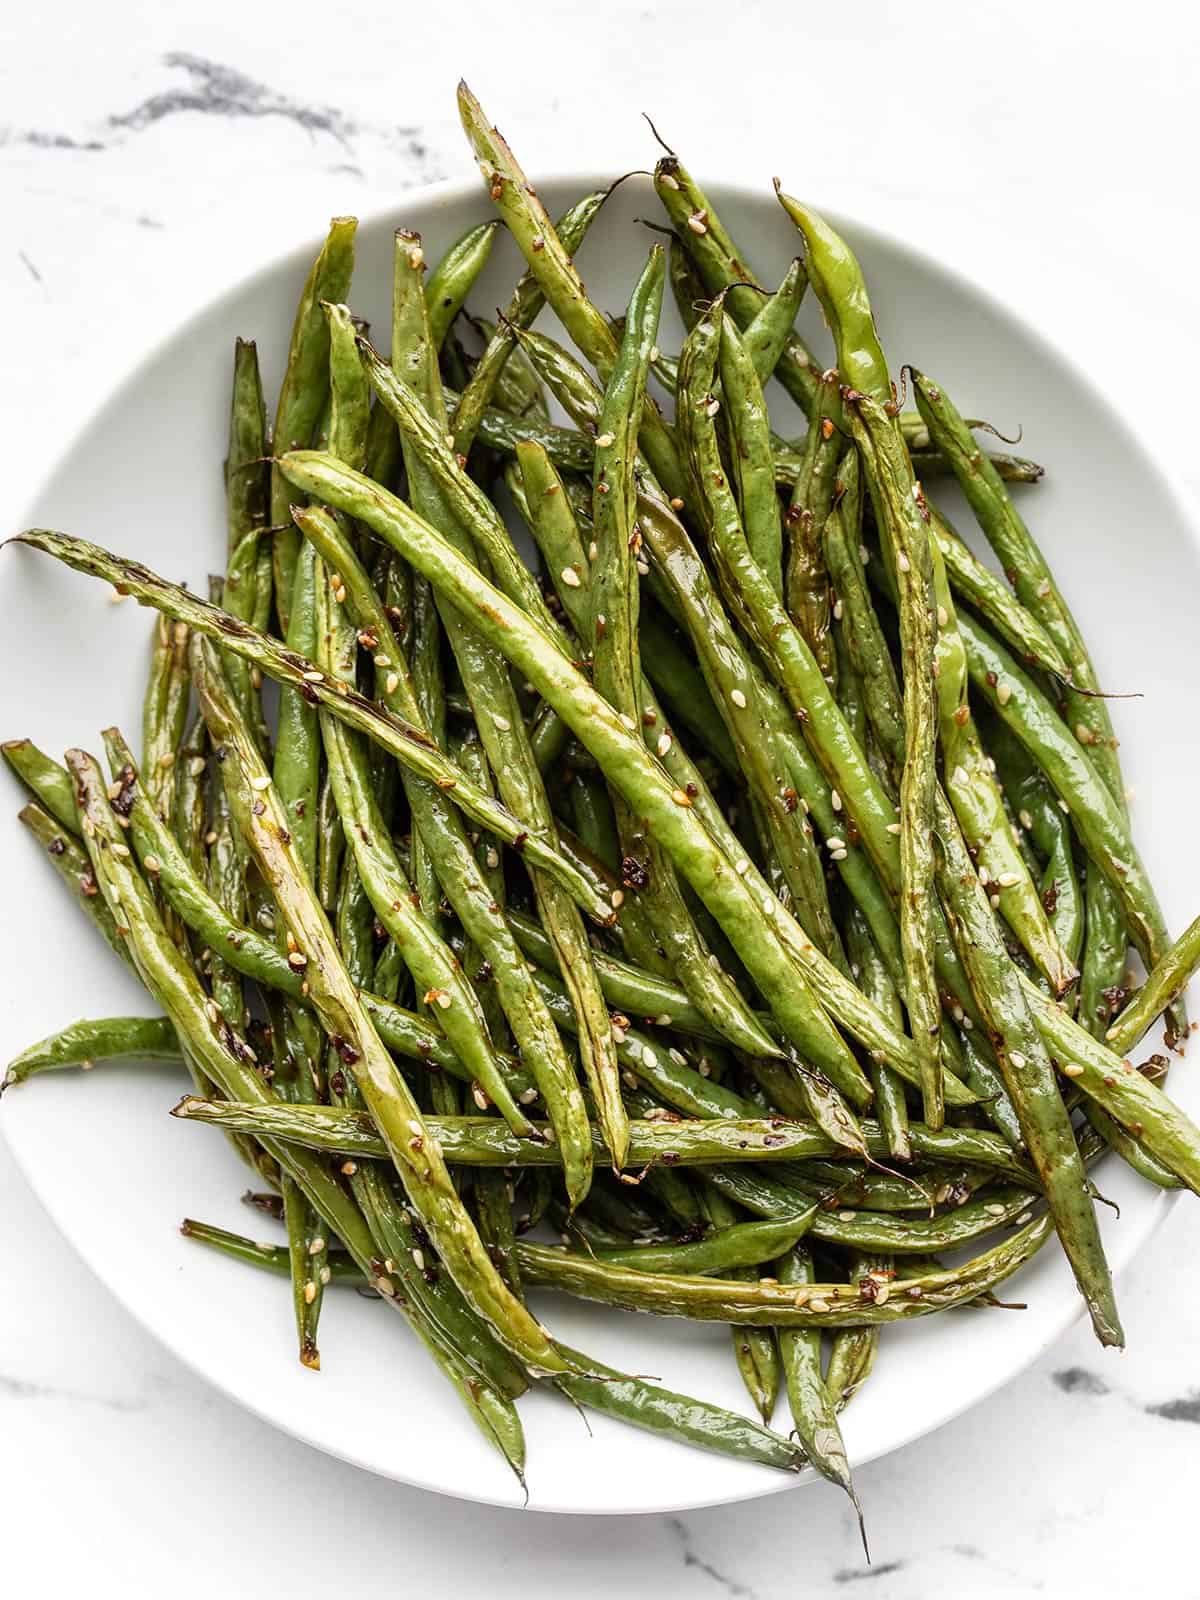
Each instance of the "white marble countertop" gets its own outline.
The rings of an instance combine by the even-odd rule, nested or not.
[[[619,0],[584,14],[538,0],[508,11],[466,0],[450,10],[209,1],[203,8],[69,0],[55,8],[54,41],[28,8],[9,7],[0,26],[0,292],[4,296],[7,381],[0,391],[8,519],[110,378],[242,258],[249,267],[338,211],[368,210],[416,183],[467,170],[452,103],[455,78],[467,75],[530,164],[624,167],[647,159],[640,109],[674,132],[697,171],[783,172],[793,185],[907,231],[1029,310],[1108,383],[1200,489],[1191,418],[1200,299],[1193,129],[1200,19],[1151,0],[1107,38],[1095,7],[925,3],[810,8]],[[868,1572],[840,1497],[820,1488],[681,1517],[604,1520],[522,1516],[437,1498],[364,1475],[273,1432],[214,1393],[141,1331],[59,1240],[0,1146],[0,1231],[4,1263],[0,1342],[0,1497],[5,1578],[15,1592],[156,1593],[253,1596],[277,1587],[306,1597],[354,1582],[358,1592],[730,1596],[735,1600],[868,1593],[876,1600],[916,1600],[949,1586],[972,1596],[1105,1594],[1195,1580],[1190,1537],[1200,1405],[1200,1292],[1186,1267],[1200,1224],[1185,1202],[1120,1284],[1129,1352],[1105,1356],[1078,1326],[1025,1375],[962,1419],[858,1475],[877,1562]],[[727,72],[721,100],[712,97],[712,68]]]

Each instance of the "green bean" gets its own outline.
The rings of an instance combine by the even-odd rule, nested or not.
[[[18,819],[30,832],[50,858],[59,876],[112,951],[126,964],[130,964],[129,953],[106,902],[99,893],[94,871],[76,833],[65,830],[40,804],[28,803],[18,814]]]
[[[488,760],[504,799],[552,838],[556,825],[529,742],[513,682],[503,655],[471,628],[466,617],[438,593],[438,610],[468,695]],[[590,951],[579,915],[568,897],[545,874],[530,869],[538,910],[554,943],[577,1019],[585,1073],[611,1144],[614,1166],[623,1163],[625,1114],[620,1097],[617,1058],[609,1019],[590,960]],[[586,1131],[587,1112],[574,1070],[553,1028],[546,1028],[540,1041],[540,1059],[531,1062],[563,1151],[568,1193],[573,1206],[584,1197],[591,1179],[592,1155]],[[451,545],[467,561],[475,554],[469,531],[408,430],[402,429],[402,446],[414,504],[430,518]],[[436,374],[428,361],[420,371],[413,360],[409,369],[421,418],[432,426],[445,419]],[[396,290],[397,317],[401,314],[410,278],[399,266]],[[505,529],[496,542],[516,556]],[[424,307],[417,296],[414,322],[419,329]],[[419,333],[415,348],[429,342]]]
[[[656,249],[631,301],[624,339],[606,393],[597,440],[593,522],[597,557],[589,586],[590,592],[595,685],[621,716],[636,727],[647,709],[638,645],[638,563],[641,537],[637,522],[634,468],[647,362],[656,335],[662,288],[663,256]],[[676,975],[691,999],[723,1036],[748,1051],[770,1053],[775,1048],[749,1012],[729,977],[715,968],[680,891],[671,859],[641,824],[637,813],[618,795],[615,808],[622,851],[622,881],[649,922]]]
[[[227,543],[226,572],[219,599],[225,610],[264,632],[270,627],[274,587],[272,542],[266,535],[269,516],[271,465],[264,401],[255,344],[238,339],[235,348],[228,445],[225,467]],[[226,659],[232,687],[253,723],[261,746],[268,748],[270,736],[265,723],[259,690],[260,682],[247,662],[231,654]]]
[[[347,299],[354,262],[354,242],[357,225],[355,218],[335,218],[302,290],[292,330],[284,377],[277,406],[272,440],[275,454],[309,445],[329,396],[329,331],[321,302],[340,303]],[[290,518],[291,491],[276,463],[271,464],[270,515],[276,605],[282,632],[287,633],[300,540]]]
[[[995,764],[987,756],[969,706],[966,656],[944,564],[935,543],[932,552],[934,597],[937,604],[936,683],[940,739],[947,777],[946,790],[981,880],[988,881],[992,900],[1057,996],[1063,994],[1079,976],[1068,951],[1063,948],[1025,861],[994,770]]]
[[[501,804],[476,790],[418,728],[352,690],[330,685],[310,660],[292,655],[284,647],[137,563],[111,555],[100,547],[46,530],[29,530],[16,540],[39,548],[81,571],[118,585],[144,602],[188,622],[195,631],[219,641],[223,649],[237,653],[281,683],[304,685],[315,700],[352,728],[365,733],[406,767],[440,786],[474,821],[523,852],[527,860],[555,875],[597,921],[611,922],[611,907],[598,904],[592,892],[544,835],[513,817]]]
[[[714,210],[709,200],[673,152],[658,161],[655,170],[655,190],[710,297],[724,292],[730,315],[744,329],[761,307],[761,290],[746,285],[757,283],[752,272]],[[787,339],[773,369],[786,390],[808,415],[813,406],[820,367],[789,323]],[[807,277],[801,269],[797,269],[801,295]]]
[[[1128,930],[1120,899],[1095,861],[1089,858],[1085,865],[1084,884],[1085,930],[1077,1013],[1096,1038],[1102,1038],[1123,1001],[1128,942]]]
[[[1034,484],[1045,476],[1045,468],[1035,461],[1001,452],[986,452],[989,460],[1003,481]],[[915,447],[905,432],[914,473],[922,483],[953,476],[952,467],[939,450]],[[792,489],[801,470],[802,448],[781,441],[776,443],[774,457],[776,481],[781,488]],[[900,420],[902,427],[908,420],[908,414],[901,414]]]
[[[149,792],[154,806],[165,820],[173,820],[176,783],[174,770],[185,729],[191,689],[188,667],[188,626],[161,615],[156,619],[150,669],[143,704],[142,727],[143,762],[151,775]]]
[[[843,438],[837,427],[842,412],[837,373],[822,374],[815,393],[813,415],[786,519],[789,541],[785,604],[789,614],[808,644],[828,684],[836,684],[836,664],[830,631],[832,602],[822,546],[822,528],[832,508],[835,475]]]
[[[495,221],[472,226],[449,248],[429,277],[425,289],[431,335],[436,349],[441,347],[454,320],[488,261],[497,229]]]
[[[524,1441],[516,1408],[503,1391],[483,1382],[419,1308],[410,1305],[404,1309],[419,1338],[448,1377],[485,1438],[502,1453],[520,1482],[524,1486]],[[290,1269],[286,1247],[260,1242],[187,1217],[180,1226],[181,1234],[226,1256],[284,1276]],[[366,1275],[352,1257],[341,1253],[332,1255],[326,1269],[331,1280],[376,1286],[374,1276]]]
[[[1116,1053],[1123,1053],[1133,1048],[1163,1012],[1169,1012],[1173,1002],[1181,996],[1200,963],[1200,917],[1192,922],[1181,936],[1163,955],[1105,1033],[1105,1040]],[[1179,1042],[1171,1030],[1173,1024],[1169,1020],[1167,1042],[1171,1046]]]
[[[535,191],[502,136],[488,124],[479,103],[465,84],[459,83],[458,100],[461,120],[489,192],[545,295],[546,300],[585,357],[594,364],[605,382],[617,357],[617,342],[604,316],[588,298],[582,280]],[[652,401],[647,398],[643,410],[641,445],[655,472],[669,494],[681,493],[681,474],[671,433]]]
[[[750,551],[779,596],[783,594],[782,529],[779,501],[775,489],[768,414],[760,380],[755,371],[752,357],[731,319],[721,319],[719,365],[724,411],[740,513]]]
[[[1133,940],[1148,965],[1154,965],[1169,945],[1157,900],[1129,831],[1127,819],[1086,750],[1064,724],[1034,681],[985,630],[965,615],[959,620],[973,683],[1045,773],[1069,815],[1082,845],[1120,899]]]
[[[846,913],[845,926],[846,949],[854,976],[868,997],[900,1027],[903,1020],[902,1007],[886,967],[872,939],[863,914],[857,906],[851,906]],[[903,1161],[911,1160],[912,1150],[908,1114],[902,1079],[887,1065],[869,1061],[866,1070],[874,1091],[874,1107],[887,1142],[889,1157]]]
[[[27,738],[3,742],[0,750],[11,769],[59,824],[73,835],[78,835],[79,825],[70,779],[64,768],[50,758]]]
[[[1082,947],[1085,923],[1083,894],[1075,872],[1070,824],[1056,803],[1053,788],[1008,727],[993,720],[986,739],[1021,827],[1027,830],[1046,864],[1041,877],[1041,894],[1050,922],[1070,959],[1076,960]]]
[[[589,1356],[561,1347],[589,1376],[567,1376],[555,1382],[575,1402],[641,1428],[713,1452],[790,1471],[799,1471],[805,1460],[796,1446],[763,1426],[710,1403],[685,1396],[606,1367]],[[525,1248],[518,1242],[518,1255]]]
[[[641,1165],[660,1163],[670,1166],[711,1168],[714,1177],[723,1165],[843,1159],[852,1153],[811,1126],[779,1117],[763,1118],[749,1114],[754,1109],[742,1101],[742,1113],[699,1119],[630,1120],[630,1163]],[[323,1105],[297,1106],[280,1102],[266,1107],[185,1097],[175,1114],[232,1129],[297,1142],[308,1148],[366,1159],[386,1159],[387,1147],[368,1115]],[[429,1118],[428,1124],[449,1164],[488,1167],[557,1167],[562,1155],[544,1136],[545,1124],[536,1124],[530,1137],[515,1136],[499,1119],[486,1117]],[[937,1161],[964,1161],[986,1167],[1022,1187],[1028,1201],[1036,1180],[996,1135],[965,1129],[928,1130],[914,1122],[912,1133],[916,1153]],[[886,1144],[878,1126],[867,1122],[864,1131],[871,1154],[886,1155]],[[798,1210],[794,1194],[779,1214],[786,1218]],[[596,1151],[602,1148],[602,1134],[594,1127],[591,1135]]]
[[[850,1498],[862,1525],[862,1514],[834,1406],[827,1394],[821,1371],[821,1334],[819,1328],[780,1328],[778,1337],[788,1398],[795,1428],[809,1460],[824,1477],[841,1487]],[[776,1267],[780,1285],[810,1288],[816,1280],[811,1252],[801,1243],[784,1252]]]
[[[178,1058],[181,1052],[177,1036],[171,1023],[165,1018],[115,1017],[77,1022],[28,1047],[11,1060],[3,1079],[3,1088],[20,1083],[42,1072],[75,1066],[88,1070],[98,1062],[124,1062],[135,1060]]]
[[[934,671],[937,625],[933,589],[933,567],[926,513],[900,434],[872,393],[856,393],[847,399],[847,416],[862,458],[876,514],[887,533],[888,548],[899,592],[905,746],[899,789],[900,899],[899,925],[907,979],[906,998],[913,1036],[920,1057],[925,1121],[937,1127],[943,1119],[944,1080],[938,1043],[940,1012],[935,965],[932,820],[936,765],[937,725]],[[816,283],[827,317],[853,303],[854,288],[827,288],[829,268],[823,261]],[[839,363],[856,364],[841,340],[853,337],[854,321],[838,333]],[[886,384],[886,367],[882,377],[864,381]],[[810,242],[810,274],[814,251]]]
[[[946,394],[922,373],[913,372],[917,404],[934,440],[947,456],[977,520],[1015,586],[1018,599],[1050,635],[1069,668],[1069,680],[1062,685],[1065,719],[1074,737],[1090,751],[1097,772],[1120,815],[1127,816],[1124,788],[1111,719],[1081,632],[1043,556],[998,475],[978,455],[968,429]],[[1100,955],[1106,976],[1113,971],[1107,952],[1115,943],[1116,901],[1120,902],[1135,943],[1149,966],[1158,958],[1141,944],[1140,918],[1131,909],[1125,896],[1106,873],[1109,892],[1096,881],[1091,892],[1105,936]],[[1159,948],[1167,943],[1154,895],[1148,884],[1145,909],[1158,924]],[[1186,1028],[1186,1015],[1181,1006],[1174,1020],[1177,1033]],[[1094,980],[1088,984],[1093,996],[1103,986]]]
[[[534,1372],[560,1371],[564,1365],[548,1338],[501,1281],[458,1197],[438,1149],[431,1145],[414,1099],[383,1045],[350,980],[315,895],[283,839],[283,820],[273,786],[229,699],[211,646],[205,648],[198,693],[214,742],[225,747],[224,777],[232,811],[276,900],[300,956],[321,1023],[345,1064],[351,1068],[412,1202],[464,1297],[507,1347]]]
[[[983,565],[936,507],[930,505],[932,531],[952,586],[957,593],[975,609],[1022,660],[1060,678],[1069,676],[1069,668],[1057,645],[1036,617],[1023,606],[1006,583]]]
[[[1123,1345],[1123,1337],[1093,1206],[1070,1120],[1061,1098],[1050,1057],[1021,991],[1017,973],[1004,948],[987,899],[944,796],[938,796],[937,837],[940,859],[939,881],[952,916],[962,956],[990,1034],[998,1043],[1000,1068],[1020,1122],[1024,1140],[1047,1195],[1057,1231],[1101,1343]]]
[[[864,1294],[860,1285],[821,1283],[798,1287],[781,1284],[746,1284],[702,1277],[663,1276],[613,1268],[581,1255],[521,1241],[516,1250],[524,1281],[531,1287],[543,1287],[632,1310],[704,1320],[733,1321],[785,1328],[851,1327],[906,1320],[971,1301],[1018,1270],[1054,1233],[1048,1215],[1027,1223],[984,1254],[956,1268],[931,1272],[906,1282],[894,1295],[880,1283]]]
[[[833,1335],[825,1377],[825,1389],[835,1412],[842,1411],[869,1376],[878,1350],[881,1329],[871,1326],[839,1330]],[[864,1256],[855,1258],[849,1276],[851,1281],[869,1279],[888,1284],[896,1274],[892,1259],[885,1256]],[[931,1263],[936,1265],[936,1258],[931,1258]]]
[[[808,1231],[817,1210],[815,1203],[798,1210],[790,1221],[742,1222],[719,1229],[697,1242],[657,1246],[636,1246],[629,1249],[596,1251],[596,1259],[609,1264],[652,1273],[719,1274],[731,1268],[754,1265],[770,1260],[791,1247]]]
[[[479,427],[483,413],[517,344],[517,331],[531,325],[544,306],[544,296],[532,272],[527,270],[520,279],[509,303],[496,326],[454,411],[454,452],[467,457]],[[557,222],[557,234],[567,255],[574,255],[612,189],[589,193],[568,210]]]

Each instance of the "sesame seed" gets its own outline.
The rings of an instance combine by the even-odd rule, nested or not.
[[[688,216],[687,223],[688,228],[698,235],[703,235],[709,232],[705,218],[707,214],[703,211],[699,211]]]
[[[315,683],[324,681],[324,674],[316,669],[305,670],[302,674],[304,681]]]
[[[687,1066],[687,1061],[683,1053],[674,1047],[668,1048],[668,1055],[671,1061],[680,1066]]]
[[[650,571],[649,563],[642,558],[638,558],[635,563],[637,572],[641,576],[648,576]]]
[[[702,1077],[707,1078],[711,1077],[711,1065],[707,1058],[702,1058],[698,1064],[697,1070]]]
[[[808,1301],[809,1295],[808,1287],[800,1286],[794,1291],[793,1298],[793,1304],[798,1308],[803,1308]]]
[[[985,1209],[990,1215],[1001,1216],[1005,1214],[1006,1208],[1003,1204],[997,1203],[990,1203],[985,1206]]]
[[[303,952],[296,950],[289,953],[287,957],[288,964],[293,968],[299,970],[306,967],[308,958]]]
[[[1081,1064],[1074,1062],[1064,1063],[1061,1069],[1064,1075],[1072,1078],[1077,1077],[1082,1075],[1085,1069]]]
[[[1013,887],[1021,881],[1019,874],[1012,872],[1007,872],[999,875],[995,881],[1000,889],[1005,889]]]
[[[520,1093],[518,1097],[519,1103],[526,1105],[532,1104],[537,1098],[537,1089],[530,1087]]]
[[[409,1132],[414,1135],[421,1135],[424,1131],[422,1124],[415,1119],[409,1119],[407,1124]]]
[[[653,1068],[657,1063],[657,1057],[649,1045],[642,1045],[640,1052],[640,1059],[643,1065],[647,1068]]]
[[[562,569],[560,575],[561,581],[567,586],[571,588],[579,588],[581,585],[581,579],[577,571],[572,566],[567,566]]]
[[[830,795],[830,801],[834,811],[841,811],[843,804],[840,794],[836,789],[832,789]]]
[[[348,1176],[352,1176],[356,1174],[358,1170],[357,1163],[352,1160],[348,1160],[342,1163],[340,1170],[343,1175]]]
[[[425,1267],[425,1259],[422,1250],[415,1248],[411,1252],[413,1262],[419,1271],[424,1271]]]
[[[493,847],[489,846],[486,852],[485,859],[485,863],[489,869],[494,869],[498,867],[500,859],[498,851]]]
[[[677,788],[672,791],[671,798],[676,804],[686,808],[690,808],[692,804],[691,800],[688,796],[682,789]]]
[[[1058,803],[1060,810],[1066,814],[1069,814],[1070,810],[1069,804],[1065,799],[1059,798]]]
[[[894,835],[899,835],[902,831],[902,825],[898,822],[894,822],[886,825],[886,831]]]
[[[1028,810],[1022,809],[1018,815],[1022,828],[1028,831],[1033,828],[1034,822],[1032,815]]]
[[[1027,1224],[1032,1218],[1032,1213],[1029,1211],[1024,1211],[1017,1216],[1016,1222],[1019,1226]]]
[[[310,1242],[308,1248],[308,1254],[311,1256],[316,1256],[322,1253],[326,1248],[326,1240],[320,1236],[316,1236]]]
[[[623,890],[617,889],[612,892],[610,896],[610,904],[614,910],[619,910],[624,902],[625,896]]]
[[[829,849],[833,850],[844,849],[845,845],[844,839],[837,835],[830,835],[826,842]]]
[[[317,1292],[317,1285],[312,1279],[305,1282],[303,1293],[303,1297],[306,1304],[311,1305],[315,1301]]]
[[[741,858],[736,862],[734,867],[735,873],[739,876],[743,876],[748,872],[750,863],[747,858]]]
[[[436,996],[436,1004],[441,1009],[449,1009],[452,1004],[453,998],[449,992],[442,990]]]
[[[887,1303],[890,1292],[890,1284],[887,1279],[875,1279],[876,1285],[875,1300],[875,1304],[882,1306]]]
[[[831,611],[835,621],[841,621],[844,613],[843,601],[839,597],[834,603]]]
[[[1018,1070],[1023,1070],[1027,1063],[1025,1056],[1021,1053],[1016,1051],[1009,1051],[1008,1054],[1011,1065]]]
[[[664,1012],[657,1015],[654,1020],[656,1025],[662,1027],[671,1027],[674,1018],[668,1013]]]
[[[949,616],[948,612],[944,606],[939,605],[937,609],[937,620],[939,628],[946,629],[949,623]]]
[[[378,668],[386,668],[392,665],[391,658],[385,653],[375,654],[374,663]]]
[[[398,674],[390,672],[385,681],[385,692],[390,695],[394,694],[399,687],[400,681]]]
[[[187,764],[187,770],[190,777],[197,777],[203,774],[206,769],[206,762],[204,757],[200,756],[195,756],[190,758]]]
[[[857,1215],[856,1211],[852,1210],[838,1212],[839,1220],[845,1222],[849,1222],[855,1220]]]
[[[332,1275],[330,1266],[327,1264],[321,1267],[318,1274],[319,1280],[322,1286],[326,1286],[330,1283]]]
[[[612,445],[615,441],[615,436],[608,431],[597,436],[595,441],[597,448],[606,448]]]
[[[161,869],[161,864],[158,858],[152,854],[147,854],[143,859],[143,866],[146,871],[152,875],[158,875]]]
[[[506,732],[511,729],[511,722],[504,716],[497,714],[493,714],[492,719],[494,725],[499,731]]]
[[[121,858],[128,858],[131,853],[129,847],[118,841],[112,844],[111,849],[113,854]]]
[[[998,910],[1000,906],[1000,898],[998,894],[992,894],[989,898],[989,902],[993,910]]]
[[[742,690],[734,688],[730,694],[730,698],[733,704],[740,709],[744,709],[747,704],[747,698]]]
[[[820,1314],[830,1310],[830,1301],[825,1297],[821,1295],[814,1295],[811,1299],[810,1304],[812,1309]]]
[[[899,571],[906,573],[910,571],[910,564],[905,552],[899,552],[897,559],[897,566]]]
[[[997,686],[996,696],[998,704],[1002,706],[1006,705],[1010,700],[1012,692],[1010,685],[1006,683],[1002,683]]]
[[[1051,584],[1049,578],[1044,578],[1039,584],[1037,588],[1038,597],[1045,598],[1049,596],[1051,592]]]
[[[636,725],[633,718],[625,713],[619,713],[619,719],[623,727],[632,732],[636,731]]]
[[[668,733],[664,732],[659,738],[656,745],[656,750],[659,757],[665,757],[671,748],[673,742],[672,738]]]
[[[168,769],[174,765],[176,758],[175,753],[169,751],[163,753],[158,759],[158,766],[164,770]]]
[[[669,502],[672,509],[678,511],[683,510],[685,502],[681,497],[672,497]]]
[[[489,1100],[482,1088],[478,1083],[473,1083],[471,1092],[473,1101],[480,1111],[487,1111],[489,1107]]]
[[[772,919],[776,913],[776,902],[772,896],[768,895],[763,897],[762,908],[764,915]]]
[[[209,846],[215,845],[219,836],[215,830],[209,830],[204,837],[204,843]]]
[[[598,543],[593,539],[589,544],[588,549],[588,557],[591,562],[595,562],[598,558]]]
[[[978,869],[978,876],[980,884],[985,886],[991,881],[989,872],[985,865],[981,864]]]
[[[271,780],[269,776],[265,774],[260,774],[250,778],[249,782],[252,789],[259,792],[263,792],[270,788],[271,784]]]

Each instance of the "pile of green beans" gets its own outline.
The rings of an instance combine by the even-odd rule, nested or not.
[[[1079,626],[1034,537],[1039,465],[986,453],[940,383],[912,371],[917,413],[902,413],[858,262],[826,220],[780,191],[780,221],[800,252],[776,289],[767,285],[674,152],[653,173],[672,244],[652,246],[622,305],[597,307],[574,265],[607,195],[583,195],[556,224],[465,84],[461,120],[499,219],[483,217],[430,268],[418,234],[396,234],[391,352],[378,354],[353,313],[354,219],[336,218],[303,289],[271,429],[253,344],[238,340],[232,367],[224,573],[207,600],[80,538],[36,528],[16,538],[156,611],[139,750],[106,729],[107,773],[82,749],[59,763],[25,738],[2,747],[28,798],[19,817],[104,940],[144,983],[158,1014],[77,1020],[10,1061],[5,1089],[57,1068],[177,1061],[192,1082],[174,1115],[219,1128],[255,1174],[256,1201],[282,1224],[268,1244],[189,1218],[186,1237],[289,1279],[300,1361],[316,1371],[324,1289],[343,1281],[367,1288],[406,1318],[481,1430],[523,1482],[526,1450],[516,1400],[534,1382],[632,1425],[784,1471],[810,1465],[856,1499],[838,1414],[874,1369],[885,1323],[996,1300],[991,1291],[1056,1233],[1102,1343],[1124,1342],[1087,1167],[1111,1150],[1151,1183],[1200,1191],[1200,1131],[1164,1094],[1165,1057],[1127,1058],[1161,1015],[1169,1048],[1186,1037],[1183,991],[1200,961],[1200,920],[1173,946],[1130,828],[1113,729]],[[527,1300],[544,1292],[724,1324],[757,1421],[670,1391],[564,1346]],[[527,262],[498,324],[468,311],[501,225]],[[1009,583],[970,553],[933,500],[939,478],[955,478]],[[834,343],[819,361],[794,326],[811,285]],[[687,331],[675,352],[661,315],[668,283]],[[546,307],[575,349],[532,327]],[[278,719],[264,715],[264,679],[281,686]],[[1138,988],[1126,974],[1131,948],[1150,974]],[[536,571],[517,552],[521,530],[537,545]],[[784,1393],[792,1425],[770,1430]]]

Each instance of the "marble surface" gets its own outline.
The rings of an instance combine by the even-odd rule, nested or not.
[[[418,183],[468,170],[452,107],[455,78],[465,73],[531,166],[637,166],[651,156],[639,110],[649,110],[700,172],[782,173],[793,186],[908,231],[1026,309],[1107,383],[1200,490],[1187,393],[1174,384],[1200,357],[1193,118],[1200,21],[1156,0],[1138,7],[1138,28],[1103,33],[1092,6],[878,4],[816,9],[616,1],[588,13],[538,0],[510,13],[466,0],[452,10],[287,4],[175,6],[67,1],[55,9],[54,37],[15,6],[0,21],[0,269],[8,381],[0,389],[7,519],[11,520],[75,423],[146,345],[213,288],[345,210],[368,211]],[[1129,1352],[1104,1356],[1078,1326],[1021,1379],[940,1433],[860,1472],[876,1563],[865,1568],[847,1509],[820,1486],[752,1504],[663,1519],[530,1518],[440,1499],[368,1477],[279,1435],[226,1402],[141,1332],[59,1240],[0,1146],[0,1497],[5,1578],[46,1592],[259,1595],[270,1583],[307,1597],[353,1580],[361,1593],[671,1594],[769,1600],[800,1593],[914,1600],[950,1586],[970,1596],[1105,1593],[1156,1583],[1194,1589],[1190,1536],[1200,1404],[1200,1294],[1187,1267],[1199,1225],[1185,1201],[1121,1283]],[[730,73],[717,99],[710,72],[718,62]]]

